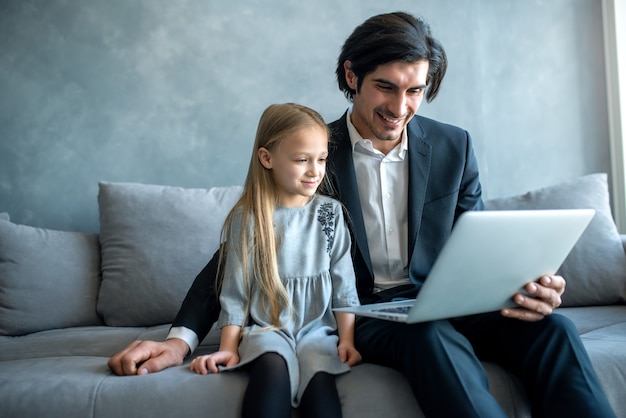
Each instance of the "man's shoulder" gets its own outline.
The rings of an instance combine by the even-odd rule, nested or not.
[[[346,123],[347,111],[334,121],[329,123],[328,124],[329,127],[341,126],[342,124],[347,126]]]
[[[332,137],[345,136],[349,135],[348,134],[347,121],[345,112],[341,117],[334,121],[329,123],[328,124],[329,129]]]
[[[467,131],[461,127],[419,115],[415,115],[409,123],[408,127],[409,133],[416,135],[419,137],[427,138],[433,135],[442,135],[454,137],[459,136],[459,135],[464,137],[467,135]]]

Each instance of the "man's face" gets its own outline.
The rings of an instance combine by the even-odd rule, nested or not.
[[[374,147],[384,152],[389,150],[399,142],[403,130],[419,108],[425,92],[429,65],[427,60],[411,63],[396,61],[382,65],[364,77],[360,90],[353,97],[353,111],[351,117],[352,122],[362,137],[372,140]],[[357,90],[357,77],[350,69],[350,61],[344,64],[346,80],[352,89]]]

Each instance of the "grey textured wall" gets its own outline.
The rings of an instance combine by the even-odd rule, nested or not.
[[[506,196],[592,172],[610,172],[610,166],[600,2],[595,0],[410,0],[365,1],[361,0],[294,2],[285,0],[187,1],[153,0],[0,0],[0,212],[7,211],[15,222],[51,228],[98,231],[97,184],[99,180],[140,182],[198,188],[243,183],[258,117],[269,103],[293,101],[315,107],[330,121],[340,116],[348,104],[336,87],[333,75],[338,49],[353,28],[372,14],[403,9],[426,18],[447,50],[451,66],[439,98],[422,108],[422,114],[465,127],[474,136],[486,197]]]

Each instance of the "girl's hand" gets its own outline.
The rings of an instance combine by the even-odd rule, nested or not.
[[[341,344],[341,342],[338,346],[338,354],[342,362],[346,363],[351,367],[361,362],[362,358],[360,354],[352,344]]]
[[[334,312],[337,323],[339,340],[338,347],[338,354],[341,361],[352,367],[362,361],[360,353],[356,349],[354,345],[355,316],[356,315],[344,312]]]
[[[218,365],[222,365],[228,367],[233,366],[239,363],[239,357],[237,352],[227,351],[219,351],[208,355],[200,356],[195,358],[190,365],[190,370],[194,371],[195,373],[205,375],[209,373],[219,373]]]

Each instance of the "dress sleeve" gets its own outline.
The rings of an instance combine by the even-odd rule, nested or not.
[[[351,253],[351,238],[340,203],[337,203],[333,206],[335,214],[334,237],[330,257],[330,270],[333,287],[333,308],[353,306],[359,305],[359,301],[356,286],[356,280]]]
[[[219,297],[221,309],[217,324],[219,328],[229,325],[235,325],[242,326],[244,323],[246,307],[249,297],[249,292],[247,288],[246,280],[244,280],[241,258],[241,245],[240,247],[241,216],[235,216],[233,220],[233,226],[225,244],[227,249],[223,280]]]

